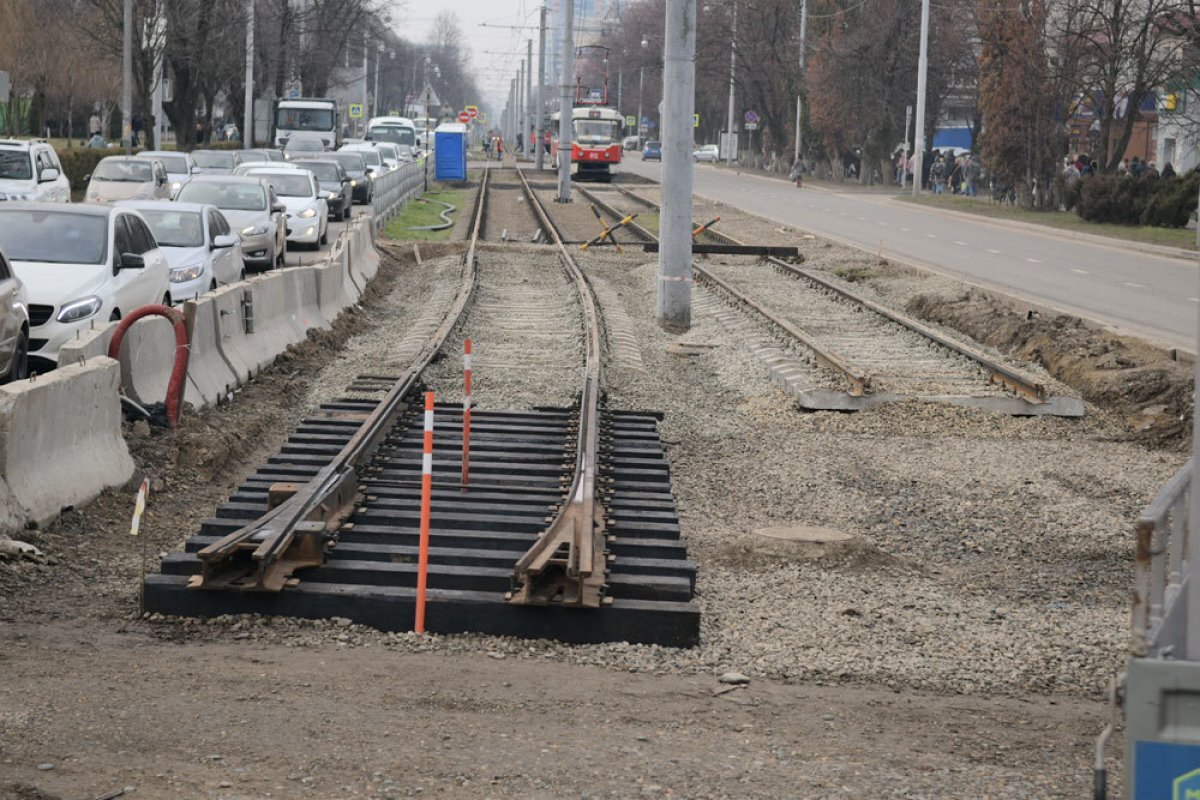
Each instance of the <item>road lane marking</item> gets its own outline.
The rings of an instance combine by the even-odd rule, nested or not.
[[[883,227],[887,227],[887,223],[885,222],[876,222],[877,226]]]
[[[1090,273],[1086,270],[1072,268],[1071,271],[1078,274],[1082,274],[1085,275]]]
[[[1188,299],[1191,300],[1189,301],[1196,303],[1200,303],[1200,298],[1194,297],[1192,297]]]
[[[1029,257],[1030,258],[1026,258],[1026,261],[1037,264],[1038,263],[1044,263],[1040,260],[1035,258]]]
[[[905,232],[909,232],[911,229],[907,227],[901,227],[901,231]]]
[[[997,249],[993,249],[989,248],[987,252],[994,254],[1001,254],[1001,251]]]
[[[860,216],[855,217],[860,221],[867,221],[866,217]]]
[[[1128,286],[1132,288],[1146,288],[1146,285],[1134,282],[1124,282],[1124,285]]]
[[[954,244],[962,246],[969,246],[967,242],[956,240],[955,239]]]
[[[924,235],[928,238],[937,238],[937,234],[928,233]]]

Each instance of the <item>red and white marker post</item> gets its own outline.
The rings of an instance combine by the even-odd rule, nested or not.
[[[414,631],[418,633],[425,633],[425,614],[429,549],[434,423],[434,392],[425,392],[424,434],[422,464],[419,548],[419,556]]]
[[[472,342],[467,338],[464,342],[464,388],[462,434],[462,490],[466,492],[469,481],[469,452],[472,393]]]

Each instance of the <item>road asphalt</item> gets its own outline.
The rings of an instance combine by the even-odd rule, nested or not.
[[[1195,260],[1146,253],[1117,243],[1110,245],[1070,239],[1051,228],[1024,227],[1018,228],[909,205],[887,194],[842,192],[810,187],[799,189],[787,181],[753,174],[738,174],[706,164],[695,164],[694,193],[793,227],[875,252],[881,246],[886,257],[927,268],[1087,318],[1167,346],[1197,349],[1197,318],[1200,313],[1200,278]],[[660,162],[643,162],[635,154],[624,161],[619,169],[656,180],[662,175]]]

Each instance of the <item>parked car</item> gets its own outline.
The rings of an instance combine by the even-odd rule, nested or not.
[[[642,151],[641,157],[643,161],[653,160],[657,160],[661,162],[662,158],[661,146],[661,142],[657,141],[647,141]]]
[[[86,202],[107,203],[128,199],[170,199],[171,191],[165,166],[159,160],[137,156],[109,156],[100,161],[93,172],[84,178],[88,183],[84,198]]]
[[[4,252],[0,249],[0,383],[28,378],[28,353],[30,329],[24,286],[13,272]]]
[[[329,215],[328,202],[321,191],[317,180],[311,171],[300,169],[282,169],[266,166],[249,172],[249,176],[258,177],[268,182],[287,209],[288,234],[287,241],[291,244],[310,245],[314,250],[327,243],[328,221]]]
[[[693,151],[693,157],[695,162],[702,162],[715,163],[720,159],[718,145],[712,144],[708,145],[704,145]]]
[[[211,205],[178,202],[166,203],[147,201],[122,201],[116,206],[138,210],[148,224],[168,262],[170,290],[173,301],[178,303],[244,278],[245,272],[239,248],[240,240],[220,210]]]
[[[0,139],[0,201],[70,202],[70,184],[63,172],[56,151],[45,140],[26,140]]]
[[[317,180],[323,197],[328,202],[330,219],[348,220],[352,212],[352,181],[338,162],[319,159],[293,161],[292,163],[313,173]]]
[[[199,149],[192,151],[191,155],[204,174],[211,175],[232,174],[233,170],[242,162],[242,155],[239,151],[225,150],[209,150]]]
[[[209,204],[218,207],[241,238],[242,257],[247,270],[264,270],[285,266],[287,229],[285,217],[286,207],[277,197],[269,184],[259,177],[223,175],[200,175],[184,187],[175,199],[179,202]]]
[[[326,147],[322,139],[317,137],[291,136],[283,149],[283,155],[288,160],[310,157],[315,154],[326,152]]]
[[[343,150],[335,153],[327,153],[320,158],[324,160],[334,160],[340,164],[351,180],[353,202],[359,204],[370,204],[373,199],[373,168],[366,163],[362,154],[352,151]]]
[[[178,151],[142,151],[137,155],[144,158],[152,158],[162,162],[166,170],[172,196],[196,174],[200,174],[200,169],[190,153]]]
[[[150,304],[171,302],[168,263],[144,218],[136,209],[97,204],[0,203],[0,247],[6,252],[12,270],[26,288],[30,327],[29,364],[41,373],[57,365],[59,348],[94,322],[115,320],[135,309]]]

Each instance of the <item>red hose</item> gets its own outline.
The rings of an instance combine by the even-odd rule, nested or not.
[[[138,308],[123,318],[117,327],[109,346],[108,357],[119,360],[120,347],[125,333],[135,322],[144,317],[155,315],[165,317],[173,323],[175,333],[176,347],[174,365],[169,379],[165,404],[169,424],[172,429],[177,428],[190,349],[183,314],[176,309],[159,304],[154,304]]]

